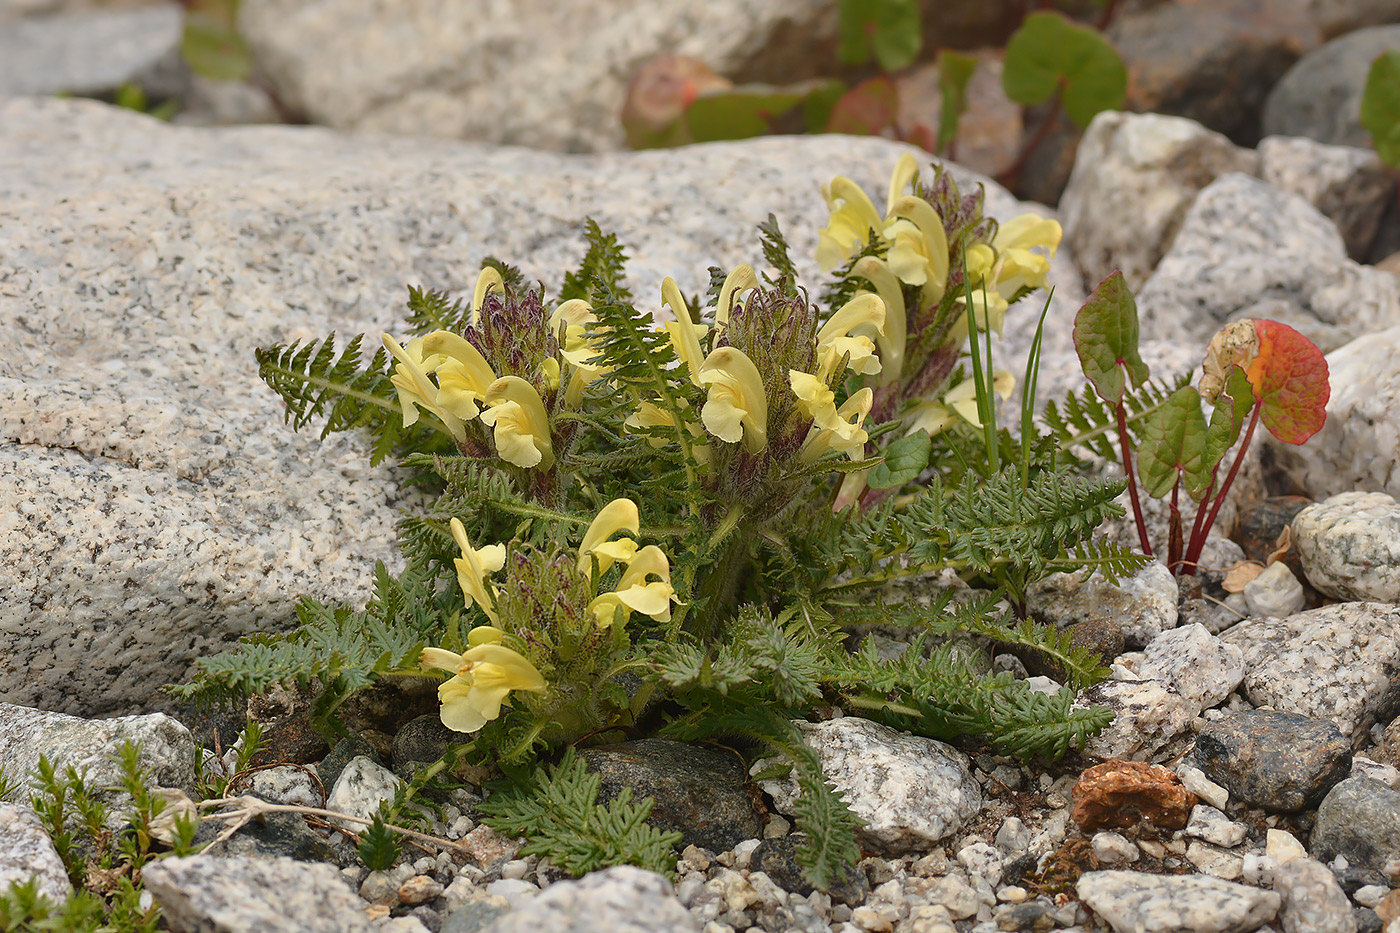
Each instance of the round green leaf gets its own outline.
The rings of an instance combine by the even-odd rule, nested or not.
[[[1074,343],[1085,375],[1103,400],[1115,404],[1121,403],[1125,389],[1125,376],[1135,388],[1148,378],[1149,368],[1139,355],[1139,323],[1135,300],[1121,272],[1115,270],[1096,287],[1076,316],[1073,332]]]
[[[1146,494],[1154,498],[1161,498],[1171,491],[1179,476],[1191,477],[1201,472],[1207,429],[1201,406],[1200,395],[1194,387],[1183,386],[1145,420],[1138,458],[1138,473]]]
[[[1371,136],[1376,150],[1383,162],[1393,167],[1400,167],[1400,51],[1391,50],[1384,53],[1372,63],[1363,93],[1360,110],[1361,123]]]
[[[1010,99],[1027,106],[1044,103],[1062,88],[1062,102],[1068,116],[1081,128],[1086,127],[1097,113],[1122,107],[1126,97],[1127,73],[1121,57],[1102,35],[1092,28],[1075,25],[1060,15],[1048,12],[1037,12],[1028,16],[1006,47],[1003,74],[1003,88]]]
[[[871,469],[866,483],[869,487],[875,489],[896,489],[913,480],[927,467],[931,446],[931,437],[921,429],[892,443],[884,454],[884,461]]]
[[[694,101],[686,111],[685,121],[695,142],[744,139],[767,134],[771,130],[772,120],[792,109],[803,100],[804,94],[760,85],[749,87],[737,87],[730,91],[702,96]]]

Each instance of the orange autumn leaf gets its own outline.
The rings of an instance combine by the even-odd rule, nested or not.
[[[1326,406],[1330,396],[1327,362],[1320,349],[1306,337],[1288,325],[1268,320],[1253,320],[1258,342],[1258,353],[1245,369],[1260,406],[1261,420],[1274,436],[1287,443],[1301,445],[1321,429],[1326,419]]]

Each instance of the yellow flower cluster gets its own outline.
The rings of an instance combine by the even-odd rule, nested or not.
[[[892,175],[884,215],[880,215],[868,196],[850,178],[838,177],[822,189],[830,211],[829,225],[819,231],[817,259],[824,272],[844,265],[870,242],[873,235],[886,245],[886,258],[863,257],[852,270],[872,283],[894,317],[900,318],[897,338],[893,327],[888,329],[886,341],[899,344],[895,357],[902,359],[904,328],[902,299],[895,304],[889,277],[907,285],[920,286],[920,303],[927,308],[941,302],[947,289],[950,249],[943,219],[929,202],[905,191],[917,175],[917,162],[908,154],[901,156]],[[1063,234],[1059,222],[1027,213],[1002,224],[990,242],[968,245],[965,257],[979,327],[1002,332],[1008,301],[1022,289],[1042,287]],[[887,366],[885,382],[896,378],[889,371],[892,354],[881,349]],[[966,336],[968,329],[965,315],[952,336]],[[966,298],[958,295],[954,302],[965,305]]]
[[[808,463],[830,449],[848,453],[855,460],[863,459],[863,446],[868,437],[862,426],[874,399],[869,389],[856,393],[838,409],[831,387],[847,368],[862,375],[880,373],[883,361],[876,354],[877,342],[885,337],[886,307],[880,295],[864,293],[838,310],[815,335],[817,371],[788,370],[789,383],[800,410],[814,421],[801,453]],[[694,385],[706,389],[706,400],[700,410],[700,422],[712,436],[729,443],[741,443],[750,455],[764,450],[768,440],[768,397],[758,368],[742,349],[722,345],[705,354],[701,344],[711,328],[692,322],[677,284],[669,277],[663,282],[662,300],[676,318],[664,325],[676,353]],[[734,306],[745,292],[760,285],[752,267],[744,264],[730,273],[722,287],[714,327],[722,333]],[[633,427],[673,424],[672,416],[646,401],[627,423]],[[689,433],[699,436],[699,426],[687,423]]]
[[[475,732],[497,717],[511,690],[545,693],[548,685],[534,664],[518,652],[502,644],[505,637],[496,609],[496,591],[486,578],[504,567],[507,551],[502,543],[473,548],[460,521],[453,517],[449,527],[462,555],[454,561],[467,608],[479,606],[492,624],[474,628],[468,635],[469,650],[462,655],[440,648],[424,648],[419,661],[424,670],[446,670],[454,675],[439,686],[442,723],[457,732]],[[634,610],[661,622],[669,621],[675,592],[671,583],[669,560],[657,546],[639,547],[634,537],[639,531],[639,512],[632,499],[618,498],[606,505],[590,524],[578,552],[577,569],[588,574],[596,564],[599,577],[617,563],[625,568],[615,588],[593,598],[586,610],[601,629],[624,622]]]
[[[478,417],[492,429],[498,453],[506,461],[520,467],[548,469],[555,461],[547,412],[537,389],[517,374],[498,377],[481,353],[465,337],[440,329],[401,346],[387,333],[382,342],[398,362],[390,381],[396,388],[406,428],[417,421],[420,408],[436,416],[459,442],[466,438],[465,424]],[[473,321],[491,288],[502,288],[499,273],[487,267],[478,278],[473,301]],[[547,360],[545,376],[558,385],[558,361]],[[577,317],[578,308],[570,308],[568,313]]]

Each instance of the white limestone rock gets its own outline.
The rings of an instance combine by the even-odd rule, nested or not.
[[[1305,597],[1302,585],[1283,561],[1275,561],[1246,585],[1242,591],[1249,613],[1254,616],[1279,618],[1288,616],[1300,611],[1305,603]]]
[[[678,933],[698,933],[701,924],[677,900],[670,881],[659,874],[626,864],[595,872],[577,880],[567,880],[551,885],[543,892],[531,897],[488,927],[490,933],[533,933],[546,930],[562,933],[591,933],[605,931],[621,933],[647,933],[654,930],[674,931]]]
[[[12,22],[0,30],[0,96],[69,94],[92,95],[111,93],[124,85],[135,84],[155,98],[181,96],[190,86],[190,73],[179,55],[185,16],[177,3],[166,2],[128,9],[87,9]]]
[[[1189,744],[1202,709],[1200,703],[1184,697],[1169,685],[1150,680],[1133,681],[1109,680],[1090,687],[1076,700],[1075,707],[1107,706],[1114,714],[1114,719],[1103,731],[1087,740],[1085,753],[1106,759],[1113,758],[1138,761],[1161,761],[1182,750]]]
[[[807,744],[816,751],[826,778],[843,794],[851,809],[866,825],[858,832],[865,848],[892,855],[923,848],[952,836],[982,809],[981,787],[971,774],[964,755],[940,741],[899,732],[860,717],[843,717],[820,723],[797,722]],[[790,815],[798,795],[798,785],[793,777],[758,782],[774,799],[777,811]],[[754,763],[751,773],[759,773],[772,762],[770,758]]]
[[[193,661],[248,634],[290,627],[297,597],[363,603],[378,559],[397,570],[396,508],[416,503],[387,466],[371,467],[364,436],[295,433],[283,424],[283,405],[257,378],[254,348],[325,336],[401,332],[407,283],[469,294],[482,258],[499,256],[554,290],[582,256],[582,219],[591,216],[630,248],[628,280],[642,306],[657,307],[661,279],[673,275],[687,294],[705,290],[709,265],[731,266],[760,258],[755,226],[774,211],[782,223],[804,282],[817,283],[816,235],[829,216],[819,185],[845,173],[879,198],[903,146],[883,139],[838,136],[770,138],[660,152],[579,157],[443,141],[344,136],[310,127],[191,129],[83,100],[0,99],[0,396],[0,663],[0,700],[88,714],[150,710],[163,684],[188,679]],[[989,209],[1003,218],[1024,207],[988,180]],[[956,169],[968,188],[980,179]]]
[[[1080,143],[1073,170],[1060,202],[1067,243],[1071,246],[1090,287],[1118,268],[1133,290],[1143,286],[1170,245],[1194,197],[1210,182],[1227,172],[1257,173],[1259,158],[1253,151],[1235,146],[1224,136],[1183,117],[1106,111],[1094,118]]]
[[[1400,324],[1400,278],[1347,259],[1345,246],[1333,223],[1300,197],[1282,192],[1255,178],[1233,172],[1222,176],[1203,189],[1187,212],[1171,248],[1137,297],[1143,334],[1197,343],[1203,347],[1223,323],[1242,318],[1271,318],[1297,328],[1327,352],[1361,336]]]
[[[61,908],[73,891],[67,871],[38,815],[28,806],[0,802],[0,891],[6,891],[14,884],[21,884],[32,880],[36,882],[38,892]]]
[[[1390,494],[1369,492],[1344,492],[1303,508],[1291,522],[1292,536],[1308,580],[1320,592],[1340,600],[1400,603],[1400,503]]]
[[[372,928],[361,901],[331,864],[304,862],[290,858],[220,857],[198,855],[154,861],[143,869],[145,885],[160,906],[163,920],[177,933],[231,933],[253,930],[297,930],[306,933],[368,933]]]
[[[1400,397],[1400,325],[1365,335],[1327,354],[1331,392],[1322,429],[1302,446],[1288,445],[1269,436],[1264,440],[1272,460],[1289,482],[1305,495],[1320,500],[1336,494],[1361,490],[1400,495]]]
[[[393,772],[364,756],[359,756],[351,760],[336,780],[327,797],[326,808],[350,816],[371,820],[382,803],[387,801],[392,803],[401,781]],[[363,825],[341,820],[346,827],[358,833]]]
[[[1244,694],[1254,706],[1268,706],[1280,712],[1330,720],[1358,747],[1369,738],[1369,728],[1390,710],[1393,673],[1400,668],[1400,607],[1374,602],[1353,602],[1326,606],[1280,619],[1247,619],[1225,632],[1220,640],[1243,650],[1245,667]]]
[[[1077,893],[1086,905],[1110,924],[1116,933],[1248,933],[1276,917],[1280,904],[1280,896],[1273,892],[1201,875],[1174,875],[1160,876],[1121,870],[1086,872],[1076,883]]]

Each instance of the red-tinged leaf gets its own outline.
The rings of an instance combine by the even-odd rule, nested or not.
[[[1143,425],[1142,439],[1138,453],[1138,473],[1145,492],[1153,498],[1161,498],[1170,492],[1179,477],[1187,478],[1188,482],[1201,474],[1207,430],[1199,394],[1194,387],[1184,386],[1166,400],[1164,404],[1150,415]]]
[[[1227,452],[1235,443],[1255,404],[1255,398],[1248,377],[1239,365],[1232,365],[1225,377],[1223,388],[1217,395],[1207,431],[1201,472],[1187,477],[1186,490],[1198,502],[1207,491],[1212,483],[1215,471]]]
[[[880,135],[883,130],[895,124],[898,110],[898,93],[895,83],[888,77],[879,76],[862,82],[843,95],[836,103],[826,128],[826,132],[856,135]]]
[[[1120,271],[1114,271],[1096,287],[1076,316],[1073,333],[1076,349],[1085,375],[1103,400],[1115,404],[1122,401],[1126,380],[1135,388],[1148,378],[1149,368],[1138,353],[1139,325],[1135,300]]]
[[[1320,349],[1294,328],[1276,321],[1254,320],[1259,341],[1259,354],[1246,371],[1261,408],[1261,420],[1271,433],[1281,441],[1301,445],[1321,429],[1326,419],[1326,406],[1330,396],[1327,362]]]

